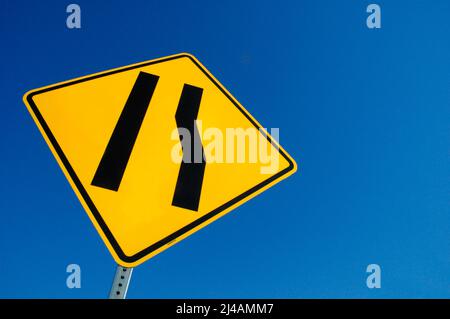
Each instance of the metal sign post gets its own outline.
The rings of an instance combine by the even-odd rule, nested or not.
[[[109,296],[109,299],[125,299],[130,281],[133,269],[134,268],[128,268],[118,265],[116,271],[115,275]]]

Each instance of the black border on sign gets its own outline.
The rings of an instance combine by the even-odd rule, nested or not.
[[[113,74],[167,61],[186,57],[190,59],[242,113],[257,129],[261,128],[225,90],[208,73],[197,61],[187,54],[178,55],[115,70],[76,80],[46,88],[30,93],[25,97],[48,138],[87,205],[112,246],[120,259],[125,262],[132,263],[137,261],[148,255],[210,219],[216,215],[262,188],[290,171],[294,168],[294,164],[281,148],[278,147],[265,132],[260,132],[265,135],[268,141],[278,149],[280,153],[289,163],[288,167],[255,186],[226,203],[208,213],[191,223],[185,226],[163,239],[153,244],[139,252],[133,255],[129,256],[124,253],[85,189],[76,174],[44,119],[33,100],[33,96],[57,89]]]

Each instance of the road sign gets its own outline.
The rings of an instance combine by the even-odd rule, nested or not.
[[[296,163],[268,133],[193,56],[185,53],[102,72],[34,90],[26,93],[23,100],[83,206],[117,263],[127,267],[134,267],[207,225],[296,171]]]

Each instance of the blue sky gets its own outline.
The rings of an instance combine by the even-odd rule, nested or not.
[[[262,297],[279,298],[450,298],[449,126],[450,94],[450,1],[377,1],[382,11],[382,29],[370,30],[365,25],[367,1],[293,1],[289,2],[255,1],[76,1],[81,6],[82,29],[66,29],[65,1],[1,1],[0,5],[1,65],[0,79],[1,107],[0,125],[1,131],[0,271],[3,275],[0,298],[102,298],[107,297],[115,269],[115,264],[70,187],[22,102],[22,95],[30,89],[112,68],[181,52],[193,53],[265,127],[280,127],[280,142],[300,165],[297,173],[219,220],[135,269],[128,294],[130,298]],[[65,267],[72,263],[80,264],[82,272],[82,289],[67,289]],[[365,282],[367,264],[378,263],[382,270],[382,289],[368,289]]]

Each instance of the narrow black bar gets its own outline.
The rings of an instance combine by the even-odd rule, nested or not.
[[[204,153],[199,134],[195,122],[198,115],[203,89],[191,85],[185,84],[179,102],[175,117],[177,125],[179,130],[180,138],[182,137],[181,128],[187,129],[190,133],[191,141],[191,149],[189,153],[183,148],[183,161],[181,164],[172,203],[171,205],[195,211],[198,211],[199,204],[203,179],[206,163],[204,159]],[[195,156],[195,153],[201,151],[200,156]],[[201,145],[201,150],[197,148]]]
[[[42,313],[49,313],[56,308],[70,309],[71,313],[78,317],[86,316],[86,312],[95,309],[105,312],[112,311],[116,317],[140,317],[142,313],[151,311],[156,317],[163,318],[187,319],[192,318],[222,319],[227,318],[259,318],[263,319],[292,318],[295,313],[311,311],[317,316],[335,317],[340,313],[347,318],[351,314],[359,317],[370,310],[371,317],[385,318],[386,314],[396,308],[406,314],[419,312],[430,313],[430,309],[437,311],[447,312],[450,305],[450,299],[278,299],[152,299],[143,299],[147,296],[144,294],[142,299],[128,299],[119,301],[108,299],[0,299],[0,307],[5,314],[9,308],[13,313],[28,315],[30,310]]]
[[[140,72],[129,96],[104,153],[91,184],[100,187],[115,191],[117,191],[119,187],[136,139],[151,99],[159,78],[158,76],[151,74]]]

